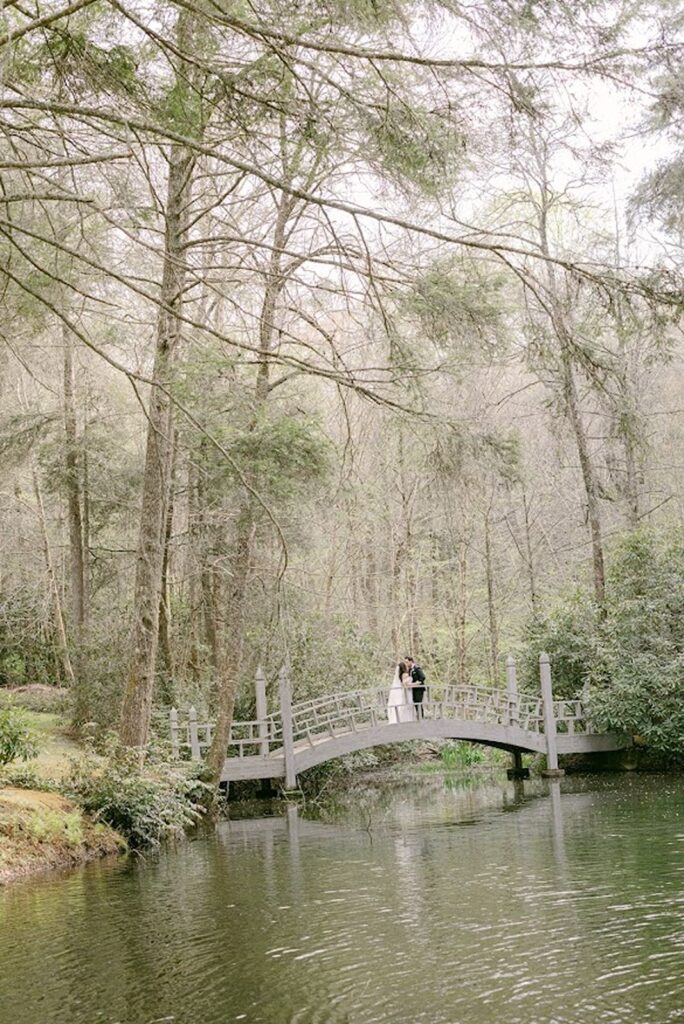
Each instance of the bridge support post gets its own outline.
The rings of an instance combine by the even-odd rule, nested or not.
[[[512,767],[507,769],[507,779],[512,780],[529,779],[530,775],[530,768],[523,766],[522,759],[522,752],[518,750],[511,751]]]
[[[518,725],[518,696],[515,658],[509,655],[506,660],[506,683],[507,705],[507,725],[512,726]],[[522,766],[522,752],[517,751],[511,751],[512,765],[507,771],[507,778],[512,779],[529,778],[529,769]]]
[[[267,719],[268,711],[267,707],[266,686],[265,674],[260,666],[256,670],[255,681],[256,705],[256,715],[258,723],[259,747],[259,751],[260,755],[266,757],[269,753],[269,743]]]
[[[290,682],[286,666],[282,666],[279,675],[279,693],[283,735],[283,747],[285,767],[285,789],[290,790],[297,789],[297,781],[294,762],[294,748]]]
[[[560,777],[564,775],[564,770],[558,767],[558,762],[555,715],[554,714],[550,662],[548,654],[542,653],[540,657],[540,675],[544,722],[544,729],[547,751],[547,768],[541,774],[546,777]]]
[[[188,710],[188,719],[189,737],[191,752],[191,756],[192,760],[201,760],[201,751],[199,741],[198,729],[197,712],[193,705]]]
[[[515,659],[509,655],[506,660],[506,681],[507,703],[508,725],[516,725],[518,720],[518,696]]]

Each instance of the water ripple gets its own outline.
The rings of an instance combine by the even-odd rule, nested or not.
[[[491,1024],[663,1024],[684,1020],[684,927],[681,850],[684,788],[679,782],[623,777],[586,783],[563,782],[561,797],[536,783],[521,789],[503,783],[455,792],[435,783],[365,797],[365,803],[328,822],[278,819],[225,823],[217,831],[143,861],[111,866],[95,865],[61,879],[13,888],[0,897],[0,1021],[15,1024],[218,1024],[240,1020],[255,1024]]]

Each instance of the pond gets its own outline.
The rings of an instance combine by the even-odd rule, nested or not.
[[[0,1021],[15,1024],[258,1024],[370,1024],[374,1022],[425,1022],[429,1024],[661,1024],[684,1019],[684,781],[670,776],[617,776],[509,783],[497,777],[430,777],[366,788],[315,818],[296,809],[270,818],[227,821],[189,841],[149,857],[96,865],[59,877],[23,883],[0,894]]]

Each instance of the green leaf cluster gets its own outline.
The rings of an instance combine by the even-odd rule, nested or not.
[[[200,139],[204,129],[205,112],[201,94],[186,83],[177,79],[173,86],[165,95],[160,112],[163,123],[174,132],[189,138]]]
[[[37,754],[37,745],[31,729],[27,712],[22,708],[11,705],[0,709],[0,765],[5,765],[15,760],[29,760]]]
[[[331,464],[331,447],[315,421],[303,416],[282,415],[274,417],[264,417],[256,427],[237,436],[231,444],[231,453],[243,472],[265,493],[271,497],[283,502],[295,498],[326,477]]]
[[[529,678],[537,655],[544,649],[551,655],[554,690],[559,696],[575,696],[588,683],[591,717],[600,728],[626,733],[638,737],[653,751],[684,763],[684,540],[679,536],[661,535],[649,530],[639,530],[624,536],[613,553],[607,576],[605,616],[601,617],[589,596],[577,592],[561,603],[546,620],[530,625],[527,638],[526,662]]]
[[[434,262],[427,271],[417,279],[405,302],[406,313],[416,317],[424,334],[441,349],[458,348],[465,355],[476,349],[491,351],[502,323],[504,305],[501,294],[504,282],[501,275],[486,274],[471,260],[466,267],[452,258]]]
[[[189,828],[197,823],[203,814],[210,795],[210,787],[199,779],[195,767],[187,769],[182,766],[155,765],[154,773],[140,769],[135,756],[129,751],[117,749],[112,751],[105,765],[89,757],[76,764],[65,784],[65,792],[93,817],[108,824],[123,836],[132,848],[159,845],[163,840],[180,836]]]
[[[378,160],[386,174],[401,186],[411,183],[429,196],[437,196],[450,187],[461,166],[466,139],[449,119],[437,113],[409,107],[403,102],[385,106],[381,114],[375,113],[368,117],[368,132],[370,146],[375,149]]]
[[[61,78],[75,91],[81,93],[88,91],[103,92],[112,95],[133,97],[139,94],[138,61],[131,47],[121,44],[106,47],[99,45],[91,39],[85,30],[59,28],[51,37],[44,56],[48,65],[53,67],[56,74]]]

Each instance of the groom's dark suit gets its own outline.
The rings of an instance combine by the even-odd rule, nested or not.
[[[423,717],[422,703],[426,689],[425,683],[426,679],[424,672],[418,665],[414,664],[410,673],[413,684],[412,691],[412,700],[416,707],[417,715],[420,719]]]

